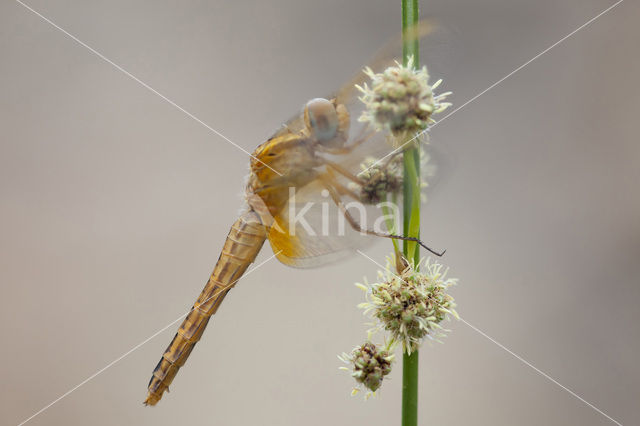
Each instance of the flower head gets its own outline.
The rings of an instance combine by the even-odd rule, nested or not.
[[[402,342],[404,350],[409,353],[417,349],[425,338],[436,340],[444,335],[445,329],[439,324],[450,315],[458,318],[453,297],[446,293],[447,288],[457,283],[457,279],[445,278],[449,269],[443,269],[443,265],[433,262],[429,259],[416,266],[404,262],[402,266],[403,270],[396,272],[396,265],[388,257],[385,271],[379,272],[381,282],[358,286],[367,292],[368,301],[359,305],[377,321],[377,327],[373,330],[383,329],[389,331],[393,340]],[[425,272],[420,272],[417,267],[421,268]]]
[[[389,348],[383,349],[370,342],[367,342],[362,345],[353,349],[350,354],[344,353],[338,358],[350,366],[350,368],[343,367],[343,369],[352,371],[352,375],[358,383],[359,386],[362,386],[368,390],[367,397],[375,393],[380,387],[385,376],[391,372],[391,365],[395,356],[389,352]],[[352,394],[357,393],[360,389],[356,387]]]
[[[363,183],[359,188],[360,201],[366,204],[375,204],[387,199],[387,195],[397,193],[401,190],[403,181],[402,156],[396,155],[384,161],[379,161],[372,158],[367,158],[361,165],[362,170],[357,176]]]
[[[395,66],[390,67],[381,73],[374,73],[369,67],[363,71],[371,78],[371,86],[366,84],[357,87],[362,93],[361,101],[367,106],[359,120],[365,122],[370,122],[378,129],[389,129],[395,137],[404,139],[426,130],[429,124],[434,122],[431,116],[446,109],[450,104],[442,101],[451,93],[443,93],[439,95],[434,95],[433,90],[441,83],[441,79],[431,86],[428,82],[429,78],[426,66],[416,70],[413,66],[413,60],[411,57],[406,67],[397,62]]]
[[[350,181],[349,188],[358,194],[360,202],[367,204],[375,204],[388,199],[386,195],[400,195],[403,184],[403,159],[399,152],[386,158],[378,159],[371,157],[366,158],[360,165],[361,170],[357,175],[363,184],[357,184]],[[419,147],[420,165],[420,169],[422,173],[420,185],[422,189],[428,188],[428,181],[434,176],[437,165],[430,163],[430,156],[423,147]],[[426,202],[426,193],[421,191],[421,196],[422,202]]]

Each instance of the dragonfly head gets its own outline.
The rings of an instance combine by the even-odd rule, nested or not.
[[[341,105],[336,106],[335,101],[322,98],[316,98],[307,102],[304,109],[304,119],[306,127],[314,140],[327,147],[337,147],[343,145],[345,139],[342,135],[348,130],[349,118],[346,108]]]

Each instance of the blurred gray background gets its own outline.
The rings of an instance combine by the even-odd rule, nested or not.
[[[1,248],[0,327],[3,343],[0,359],[0,424],[18,424],[185,313],[201,290],[239,208],[249,157],[14,1],[0,4],[0,122]],[[638,4],[627,0],[434,128],[431,143],[444,146],[452,159],[446,178],[423,212],[423,236],[432,246],[448,248],[444,261],[461,283],[453,292],[464,319],[626,426],[640,422],[640,348],[640,203],[637,131],[640,84]],[[358,305],[363,295],[353,284],[378,269],[368,259],[356,256],[339,264],[315,270],[295,270],[272,261],[244,279],[230,294],[166,396],[155,409],[142,406],[150,373],[178,326],[173,325],[32,420],[29,425],[249,425],[399,424],[401,375],[399,363],[375,400],[349,397],[352,382],[335,356],[362,342],[366,327]],[[27,4],[250,151],[309,99],[332,91],[364,65],[375,49],[400,31],[400,1],[127,1],[31,0]],[[421,425],[608,425],[615,424],[460,321],[445,342],[421,350],[420,393]],[[459,106],[611,5],[612,1],[421,0],[422,16],[435,18],[447,30],[431,55],[422,55],[434,78],[445,78],[443,89],[455,91],[451,102]],[[389,242],[379,242],[366,253],[380,262],[389,251]],[[266,246],[258,263],[272,255]]]

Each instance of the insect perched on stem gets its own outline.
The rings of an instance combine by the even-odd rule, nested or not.
[[[228,292],[237,282],[257,256],[265,241],[269,241],[277,258],[286,265],[297,267],[312,267],[342,258],[346,252],[370,243],[364,235],[414,241],[436,255],[442,254],[431,249],[419,240],[389,233],[386,224],[389,217],[381,217],[381,209],[363,204],[362,192],[368,183],[362,172],[361,165],[371,158],[380,159],[376,167],[377,172],[384,172],[402,152],[389,143],[389,133],[357,119],[364,113],[365,105],[360,101],[357,86],[363,86],[366,74],[362,73],[329,98],[315,98],[306,103],[302,114],[298,114],[252,153],[250,164],[250,173],[246,188],[246,208],[231,228],[209,280],[156,367],[149,383],[145,404],[156,405],[201,337],[207,324]],[[382,68],[392,63],[385,48],[371,68]],[[428,32],[424,23],[420,35]]]

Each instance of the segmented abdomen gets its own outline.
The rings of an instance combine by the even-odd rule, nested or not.
[[[228,292],[244,273],[249,265],[254,261],[266,238],[266,231],[257,214],[253,210],[245,213],[232,225],[219,258],[209,280],[189,313],[184,320],[174,338],[167,348],[155,369],[148,386],[148,395],[145,401],[145,405],[154,405],[160,400],[180,368],[184,364],[195,345],[200,339],[210,318],[216,311]]]

